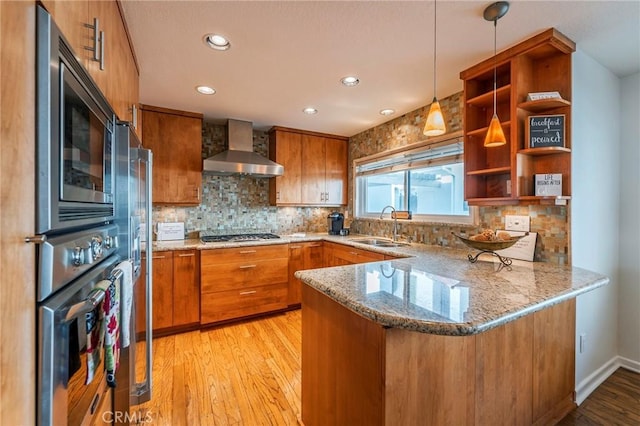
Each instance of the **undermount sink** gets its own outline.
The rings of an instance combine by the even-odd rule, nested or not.
[[[408,245],[407,243],[395,242],[391,240],[387,239],[375,238],[358,238],[351,241],[363,244],[380,247],[399,247]]]

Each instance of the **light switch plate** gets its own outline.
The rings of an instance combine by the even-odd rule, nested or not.
[[[510,231],[517,231],[530,232],[530,216],[506,215],[505,220],[505,230]]]

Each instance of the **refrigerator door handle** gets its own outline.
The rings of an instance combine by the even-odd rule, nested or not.
[[[145,331],[145,381],[141,383],[135,383],[135,389],[132,396],[135,398],[134,406],[151,400],[152,382],[152,305],[153,288],[152,271],[153,256],[152,249],[152,203],[152,151],[140,148],[138,151],[138,157],[141,162],[145,163],[146,167],[145,182],[145,191],[146,195],[145,204],[145,215],[144,220],[146,224],[145,230],[146,238],[146,268],[144,280],[146,298],[145,299],[146,314]]]

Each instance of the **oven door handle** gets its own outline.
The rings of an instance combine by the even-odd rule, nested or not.
[[[87,298],[83,301],[75,304],[70,307],[65,316],[64,321],[68,322],[79,316],[83,315],[92,311],[98,307],[100,303],[104,300],[105,294],[104,290],[95,289],[90,292]]]
[[[105,297],[105,289],[94,288],[89,294],[86,299],[69,307],[64,319],[65,322],[70,321],[79,316],[90,312],[96,309],[103,301]],[[122,270],[114,270],[108,279],[110,282],[114,282],[121,278],[123,274]]]

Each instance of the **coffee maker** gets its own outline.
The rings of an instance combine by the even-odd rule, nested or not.
[[[342,229],[344,224],[344,217],[342,213],[338,212],[332,212],[327,216],[328,222],[328,235],[340,235]]]

